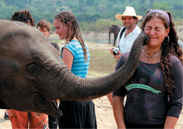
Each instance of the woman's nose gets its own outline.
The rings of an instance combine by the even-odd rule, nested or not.
[[[151,35],[155,34],[155,30],[151,30],[149,34]]]

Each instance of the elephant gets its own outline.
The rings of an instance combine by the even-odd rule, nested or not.
[[[59,54],[55,49],[50,43],[48,39],[36,28],[25,24],[24,23],[6,20],[0,20],[0,68],[0,109],[13,109],[21,111],[29,111],[48,114],[56,116],[62,115],[62,113],[52,102],[58,99],[65,101],[75,101],[88,100],[100,97],[105,95],[113,91],[121,86],[127,82],[133,74],[137,68],[140,56],[142,45],[148,43],[148,37],[143,31],[135,41],[130,53],[130,55],[126,63],[118,70],[108,75],[97,78],[82,78],[77,76],[72,73],[64,63],[61,58]]]
[[[115,47],[115,41],[116,43],[117,36],[120,30],[120,27],[116,25],[112,24],[109,28],[109,33],[108,31],[109,35],[109,45],[110,43],[110,36],[112,32],[114,35],[113,47],[114,45]]]

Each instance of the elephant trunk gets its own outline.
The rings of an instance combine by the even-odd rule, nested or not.
[[[143,32],[141,32],[141,33],[135,41],[133,45],[128,59],[126,63],[118,70],[106,76],[105,76],[98,78],[82,78],[74,75],[72,72],[65,68],[60,71],[60,75],[58,77],[62,76],[62,77],[57,88],[58,93],[56,94],[59,96],[55,96],[55,97],[65,101],[71,101],[88,100],[96,98],[107,94],[111,92],[125,84],[131,77],[134,73],[139,63],[140,55],[142,46],[144,43],[148,43],[148,36]]]

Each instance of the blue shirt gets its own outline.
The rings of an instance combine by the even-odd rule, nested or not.
[[[84,52],[80,43],[78,43],[80,42],[76,40],[72,40],[72,41],[62,47],[61,52],[61,57],[62,59],[63,48],[66,48],[72,53],[73,57],[74,57],[72,66],[71,71],[76,75],[84,78],[88,75],[87,74],[89,68],[90,54],[87,46],[85,43],[86,52],[87,50],[87,55],[88,59],[85,59],[84,54]]]

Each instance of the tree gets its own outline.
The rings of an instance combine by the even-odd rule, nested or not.
[[[57,0],[57,4],[58,6],[62,6],[63,2],[59,0]]]
[[[153,7],[153,1],[155,0],[150,0],[151,4],[151,10]]]
[[[29,5],[32,1],[33,0],[5,0],[3,1],[7,4],[6,5],[18,6],[20,10],[21,9],[22,9]]]
[[[86,0],[86,4],[89,6],[93,6],[94,4],[94,0]]]
[[[169,2],[158,2],[160,3],[156,2],[153,7],[153,9],[160,9],[166,11],[170,11],[171,12],[173,8],[170,4]]]
[[[100,14],[95,14],[91,16],[92,21],[95,21],[101,18]]]

